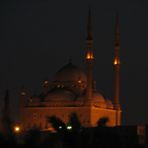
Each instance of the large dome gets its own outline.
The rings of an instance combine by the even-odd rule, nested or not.
[[[74,65],[70,62],[64,66],[58,71],[57,72],[55,76],[54,81],[67,82],[65,81],[70,82],[79,82],[77,81],[86,82],[87,80],[86,74],[85,74],[81,69]]]

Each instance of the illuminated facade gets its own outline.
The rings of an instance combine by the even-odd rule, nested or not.
[[[118,26],[116,26],[115,51],[115,56],[113,61],[115,73],[115,95],[113,104],[112,101],[103,97],[96,89],[94,84],[93,71],[94,61],[93,44],[93,40],[91,28],[91,13],[89,9],[88,21],[88,25],[87,32],[88,32],[86,42],[86,51],[85,62],[86,66],[85,72],[76,66],[70,61],[58,71],[52,81],[45,80],[43,83],[43,92],[39,95],[35,97],[31,97],[25,89],[22,89],[20,93],[20,121],[23,129],[28,129],[34,127],[38,127],[42,129],[47,129],[51,127],[47,121],[47,116],[56,116],[62,120],[66,123],[68,123],[69,117],[72,113],[76,113],[82,125],[86,127],[91,127],[96,126],[99,119],[104,118],[109,118],[107,125],[112,126],[121,125],[121,110],[119,100],[119,72],[120,68],[119,47],[119,37]]]

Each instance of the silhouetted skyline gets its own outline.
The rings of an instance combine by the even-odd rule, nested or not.
[[[0,93],[1,101],[4,97],[6,88],[10,89],[10,94],[13,110],[13,114],[17,114],[18,108],[19,91],[22,86],[24,86],[29,89],[32,94],[36,93],[40,93],[42,82],[45,78],[52,80],[52,78],[58,69],[68,62],[69,57],[72,57],[73,63],[81,67],[85,67],[84,55],[85,55],[87,15],[88,5],[91,4],[92,10],[92,25],[93,31],[95,60],[94,77],[97,82],[97,89],[107,98],[113,98],[113,66],[114,44],[115,11],[118,11],[120,23],[120,37],[121,47],[120,51],[121,61],[121,103],[123,111],[123,116],[124,124],[130,124],[147,123],[148,121],[147,115],[148,111],[148,97],[147,92],[148,74],[147,55],[148,43],[147,45],[148,23],[147,17],[148,11],[148,2],[145,0],[116,0],[90,1],[86,0],[74,1],[70,1],[66,0],[62,1],[57,0],[53,1],[26,0],[24,1],[1,1],[0,26],[0,65],[1,69],[0,80]]]

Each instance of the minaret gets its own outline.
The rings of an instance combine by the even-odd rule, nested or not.
[[[93,40],[92,35],[91,20],[91,11],[89,8],[88,17],[87,31],[86,46],[86,58],[85,56],[86,62],[86,67],[87,83],[87,87],[86,91],[87,89],[86,96],[86,102],[90,102],[91,98],[92,100],[93,83],[93,64],[94,60],[93,49]]]
[[[120,97],[120,58],[119,54],[120,46],[120,40],[119,25],[119,19],[117,14],[116,15],[115,33],[115,38],[114,53],[114,63],[113,61],[114,67],[114,108],[116,111],[116,125],[120,125],[120,114],[121,112],[119,99]]]
[[[9,90],[7,89],[5,93],[4,102],[4,106],[2,116],[2,123],[3,129],[2,130],[4,131],[2,131],[5,137],[8,138],[13,138],[9,136],[12,136],[12,124],[10,114],[10,103]]]

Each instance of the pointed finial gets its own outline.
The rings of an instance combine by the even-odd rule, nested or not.
[[[113,64],[114,62],[114,65],[120,65],[120,58],[119,54],[120,46],[120,37],[119,24],[119,16],[117,12],[116,11],[115,18],[115,44],[114,42],[115,46],[114,44],[115,51],[115,55],[114,60]]]
[[[68,62],[70,65],[72,62],[72,56],[70,56]]]
[[[91,8],[89,6],[88,14],[88,18],[87,31],[88,35],[87,33],[87,40],[92,40],[92,31],[91,18]]]

